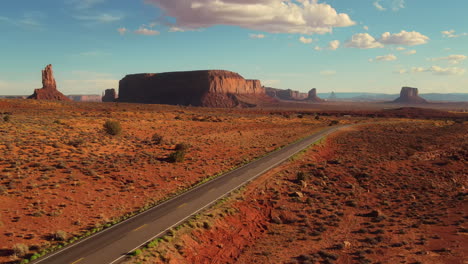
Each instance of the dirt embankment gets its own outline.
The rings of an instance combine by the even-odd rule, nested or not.
[[[468,206],[466,199],[468,143],[465,138],[468,133],[468,124],[438,122],[406,122],[395,124],[379,124],[350,129],[330,137],[321,147],[310,150],[293,161],[260,178],[227,201],[206,212],[164,238],[159,244],[131,259],[129,263],[362,263],[450,263],[459,264],[466,263],[468,243],[466,225]]]

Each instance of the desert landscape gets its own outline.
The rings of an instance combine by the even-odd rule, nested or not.
[[[454,1],[449,4],[433,1],[380,0],[358,1],[306,0],[147,0],[131,1],[89,0],[43,1],[4,1],[0,5],[0,29],[3,37],[0,70],[0,264],[226,264],[237,263],[332,264],[468,264],[468,67],[467,1]]]

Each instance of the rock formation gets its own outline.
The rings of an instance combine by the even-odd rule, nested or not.
[[[42,72],[42,81],[43,87],[39,89],[35,89],[33,95],[29,96],[28,99],[49,100],[67,101],[71,101],[71,99],[70,99],[57,90],[56,83],[56,82],[53,75],[52,65],[48,64],[46,67]]]
[[[397,103],[412,104],[427,103],[427,101],[419,96],[418,88],[404,87],[403,86],[400,93],[400,97],[394,100],[393,102]]]
[[[101,102],[102,100],[102,96],[100,95],[68,95],[67,97],[74,101],[79,102]]]
[[[325,101],[317,96],[317,92],[316,88],[314,88],[309,91],[308,96],[306,100],[308,101],[315,102],[322,102]]]
[[[265,87],[267,95],[272,96],[270,97],[277,98],[283,100],[302,100],[307,99],[308,95],[307,93],[303,93],[289,89],[279,89],[277,88]]]
[[[106,89],[104,95],[102,97],[102,102],[115,102],[117,97],[115,89],[111,88],[113,89]]]
[[[144,103],[201,106],[212,107],[233,107],[241,105],[236,95],[264,95],[265,91],[259,80],[246,80],[240,75],[234,72],[219,70],[203,70],[201,71],[174,72],[151,74],[149,73],[128,75],[121,80],[119,84],[119,102]]]

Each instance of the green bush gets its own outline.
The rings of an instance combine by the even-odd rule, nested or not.
[[[104,126],[104,130],[107,131],[105,132],[111,135],[118,135],[122,132],[122,128],[119,122],[117,121],[113,121],[109,120],[105,122],[103,126]]]
[[[185,150],[176,150],[176,151],[170,154],[169,158],[168,158],[170,162],[174,163],[183,162],[185,160],[185,156],[186,152]]]

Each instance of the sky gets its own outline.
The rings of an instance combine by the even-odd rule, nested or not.
[[[101,94],[104,89],[118,88],[118,81],[128,74],[210,69],[221,69],[237,72],[248,79],[261,79],[262,85],[305,92],[316,87],[319,93],[332,92],[368,92],[397,94],[402,86],[418,87],[421,93],[468,93],[468,20],[466,16],[468,1],[462,0],[200,0],[0,0],[0,95],[28,95],[41,86],[41,69],[52,63],[59,90],[66,94]]]

